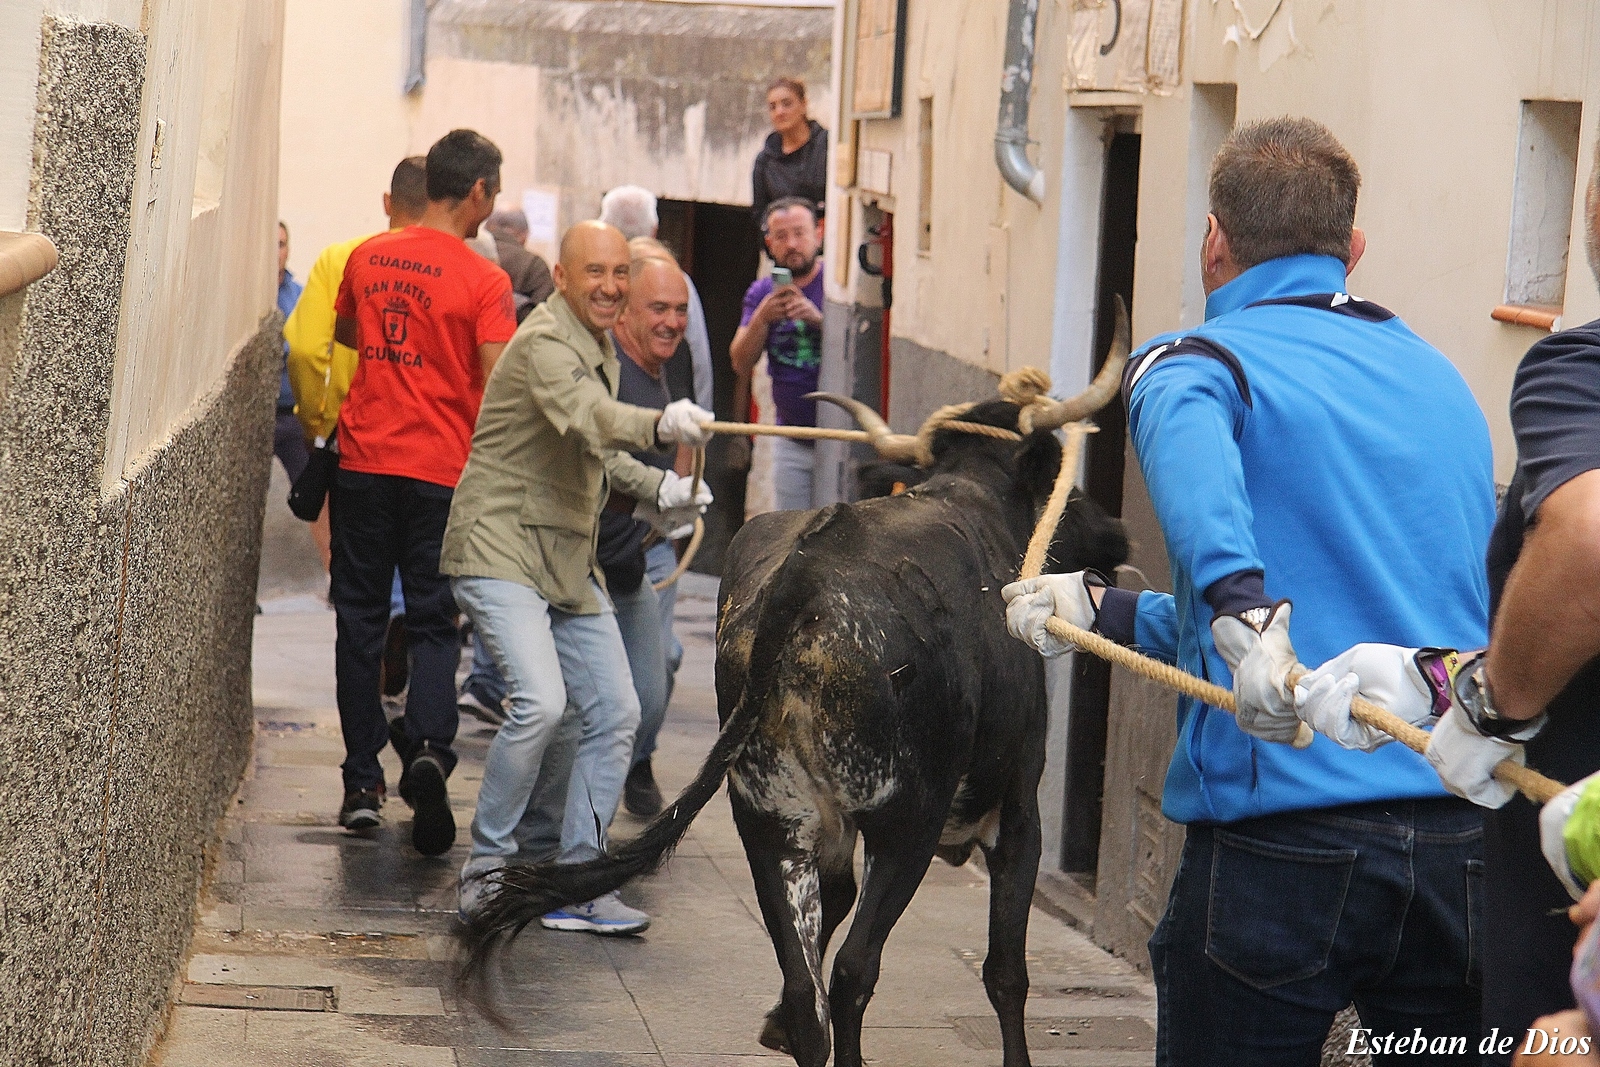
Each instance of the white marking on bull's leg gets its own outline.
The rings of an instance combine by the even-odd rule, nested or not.
[[[993,848],[998,841],[1000,818],[1000,809],[996,807],[978,820],[970,822],[948,821],[941,831],[940,846],[964,845],[968,842],[979,842],[986,848]]]
[[[785,884],[786,899],[802,949],[805,963],[814,987],[816,1019],[825,1034],[831,1022],[821,971],[820,945],[821,923],[820,881],[815,860],[810,857],[798,860],[781,860],[780,867]]]
[[[1000,809],[998,806],[982,819],[979,824],[977,838],[986,849],[992,849],[997,845],[999,836],[1001,817]]]

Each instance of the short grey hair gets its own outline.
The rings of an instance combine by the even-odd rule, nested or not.
[[[492,234],[508,236],[515,241],[525,241],[529,233],[529,223],[525,213],[521,208],[495,210],[484,225]]]
[[[635,185],[624,185],[612,189],[602,197],[599,220],[620,230],[626,238],[653,237],[659,224],[656,196],[645,188]]]

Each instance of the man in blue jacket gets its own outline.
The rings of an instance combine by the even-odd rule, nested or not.
[[[1447,360],[1388,311],[1348,294],[1347,277],[1365,246],[1353,224],[1360,177],[1355,163],[1328,130],[1309,120],[1283,118],[1241,126],[1218,151],[1210,176],[1211,214],[1202,253],[1207,322],[1188,334],[1158,337],[1131,360],[1124,383],[1132,439],[1169,552],[1174,595],[1116,590],[1083,573],[1016,583],[1006,589],[1012,632],[1052,655],[1067,650],[1043,625],[1055,613],[1234,689],[1238,717],[1183,697],[1162,809],[1189,830],[1167,910],[1149,944],[1158,997],[1160,1065],[1315,1065],[1336,1012],[1354,1001],[1362,1017],[1358,1046],[1418,1063],[1471,1061],[1480,1038],[1476,972],[1482,819],[1470,803],[1449,795],[1424,758],[1398,745],[1354,752],[1302,729],[1288,675],[1297,662],[1321,663],[1361,642],[1481,644],[1486,630],[1487,592],[1482,562],[1494,516],[1491,450],[1486,423],[1464,381]]]

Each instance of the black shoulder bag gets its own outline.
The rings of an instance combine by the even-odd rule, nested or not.
[[[339,465],[339,456],[336,428],[323,444],[311,450],[306,466],[291,488],[288,498],[288,505],[292,513],[298,518],[309,523],[315,521],[320,515]]]

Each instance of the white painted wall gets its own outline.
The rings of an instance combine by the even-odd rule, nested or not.
[[[221,382],[238,348],[256,333],[261,320],[275,305],[276,282],[277,117],[282,9],[280,0],[148,0],[145,27],[149,40],[126,277],[123,288],[111,419],[102,489],[110,493],[145,461]]]
[[[0,0],[0,230],[21,231],[25,229],[31,169],[41,26],[46,13],[89,21],[109,21],[133,28],[140,27],[141,0]]]
[[[1290,113],[1325,121],[1353,153],[1364,173],[1358,224],[1368,232],[1368,253],[1351,280],[1357,293],[1391,308],[1456,362],[1491,421],[1499,478],[1508,480],[1514,453],[1505,406],[1516,364],[1540,332],[1490,321],[1489,313],[1504,298],[1519,114],[1524,98],[1583,101],[1578,183],[1587,181],[1600,119],[1600,6],[1577,0],[1414,0],[1400,5],[1341,0],[1282,0],[1257,37],[1239,28],[1239,4],[1193,0],[1186,7],[1181,85],[1171,95],[1130,94],[1110,103],[1137,108],[1142,136],[1134,340],[1196,322],[1204,306],[1192,265],[1204,216],[1204,187],[1216,116],[1195,112],[1194,83],[1236,85],[1239,121]],[[1073,148],[1084,128],[1068,116],[1074,99],[1066,87],[1074,5],[1066,1],[1040,4],[1029,152],[1046,173],[1047,202],[1038,208],[1003,185],[992,157],[1007,4],[974,0],[909,0],[903,118],[862,120],[860,147],[892,154],[888,195],[840,188],[835,202],[873,200],[898,216],[893,334],[992,370],[1048,364],[1066,386],[1089,364],[1083,302],[1096,262],[1082,236],[1098,224],[1101,203],[1086,169],[1093,154]],[[935,130],[932,249],[918,254],[917,99],[932,96]],[[1600,316],[1600,300],[1582,248],[1581,196],[1574,201],[1563,321],[1576,324]],[[1004,233],[1006,301],[984,298],[984,267],[998,233]],[[830,256],[853,258],[860,216],[831,229]],[[849,300],[856,280],[830,273],[830,297]],[[999,328],[1007,340],[1003,362],[985,351],[985,339]],[[847,0],[836,11],[843,38],[856,5]],[[845,130],[850,118],[841,112],[831,122]]]
[[[46,17],[110,22],[145,33],[148,40],[127,267],[122,295],[111,417],[101,488],[109,492],[161,444],[220,382],[236,352],[275,304],[276,272],[274,223],[277,194],[277,117],[283,0],[0,0],[0,229],[22,230],[26,222],[37,98],[41,28]]]
[[[282,144],[279,172],[279,213],[291,231],[290,267],[302,281],[322,247],[385,228],[381,200],[396,164],[412,151],[412,121],[420,105],[402,92],[406,55],[406,0],[286,0],[284,19],[282,108],[276,119]]]
[[[665,197],[736,204],[750,203],[750,169],[767,131],[729,146],[705,137],[705,103],[690,102],[681,117],[683,140],[665,151],[629,100],[600,83],[579,100],[550,85],[536,66],[429,55],[426,85],[409,97],[400,91],[406,61],[406,0],[286,0],[280,211],[291,232],[290,268],[302,279],[322,247],[384,226],[379,203],[395,164],[407,154],[423,154],[438,137],[456,127],[471,127],[493,140],[504,154],[501,207],[518,206],[525,189],[560,191],[562,224],[594,216],[603,191],[618,184],[639,183]],[[741,0],[731,6],[832,7],[832,0]],[[826,122],[834,109],[830,87],[814,86],[811,112]],[[655,0],[661,3],[693,3],[697,0]]]
[[[1079,390],[1090,380],[1098,287],[1097,265],[1100,240],[1100,214],[1105,168],[1104,113],[1096,109],[1070,109],[1066,112],[1059,185],[1061,202],[1079,207],[1059,212],[1055,275],[1054,316],[1051,329],[1049,370],[1054,391],[1063,397]]]

